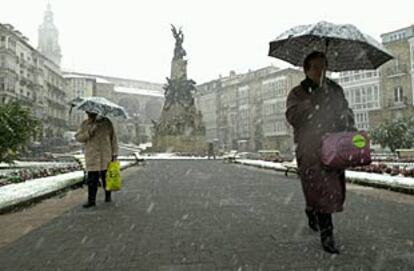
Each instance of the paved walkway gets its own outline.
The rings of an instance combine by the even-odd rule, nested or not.
[[[55,215],[47,222],[39,223],[19,239],[7,242],[0,250],[0,270],[170,270],[174,271],[189,270],[353,270],[414,270],[414,197],[366,187],[350,186],[345,213],[335,215],[336,235],[342,253],[338,256],[331,256],[321,250],[318,235],[307,229],[303,209],[303,196],[297,179],[270,171],[214,161],[150,161],[145,168],[134,167],[124,171],[125,185],[123,190],[114,194],[115,203],[106,204],[101,197],[96,208],[86,210],[81,207],[85,194],[84,190],[73,191],[82,195],[71,198],[65,206],[56,205]],[[39,214],[41,204],[24,211],[28,218]],[[20,215],[20,213],[0,216],[0,220]],[[0,231],[9,226],[0,222]],[[26,220],[21,219],[21,223],[30,223],[30,219]]]

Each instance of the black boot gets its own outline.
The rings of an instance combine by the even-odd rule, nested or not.
[[[317,215],[315,211],[306,209],[305,212],[308,218],[308,224],[311,229],[316,232],[319,230],[318,224],[318,220]]]
[[[83,205],[83,208],[88,208],[96,206],[96,203],[94,202],[90,202],[88,201],[87,203]]]
[[[83,208],[88,208],[96,206],[96,200],[97,188],[97,184],[93,179],[89,178],[88,183],[88,199],[87,203],[83,205]]]
[[[333,234],[333,230],[332,215],[330,214],[324,214],[318,213],[318,219],[321,237],[321,242],[323,249],[327,252],[334,254],[339,254],[339,251],[336,246],[335,241]]]
[[[112,201],[111,196],[111,191],[105,191],[105,202],[111,202]]]

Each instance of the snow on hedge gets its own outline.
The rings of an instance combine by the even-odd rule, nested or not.
[[[407,189],[414,192],[414,178],[410,177],[396,176],[392,176],[384,174],[369,173],[365,172],[361,172],[346,170],[346,178],[352,181],[356,181],[360,183],[375,185],[388,186],[391,188],[400,188]],[[287,169],[282,163],[268,162],[256,160],[250,160],[238,159],[234,162],[242,164],[255,166],[282,171],[286,171]]]
[[[58,191],[82,181],[84,176],[84,171],[77,171],[58,175],[29,180],[23,183],[11,184],[0,187],[0,210],[10,207],[23,202],[27,201]],[[121,167],[124,168],[136,163],[134,162],[127,162],[121,161]]]

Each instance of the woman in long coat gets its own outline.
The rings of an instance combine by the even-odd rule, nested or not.
[[[87,112],[88,118],[82,123],[80,128],[75,135],[76,140],[84,144],[84,148],[86,164],[86,169],[88,173],[87,181],[88,187],[88,202],[82,207],[87,208],[92,207],[96,205],[96,197],[99,180],[101,178],[104,190],[106,184],[105,177],[109,162],[117,159],[118,153],[118,145],[116,133],[110,120],[106,118],[98,118],[96,113]],[[105,190],[105,202],[111,202],[111,192]]]
[[[325,167],[320,161],[321,142],[322,136],[329,132],[337,132],[355,130],[352,110],[349,108],[342,89],[337,83],[324,77],[328,62],[324,54],[320,52],[314,52],[307,56],[304,62],[304,71],[307,77],[300,84],[291,90],[288,96],[286,116],[288,121],[294,128],[294,140],[297,145],[296,154],[301,181],[306,203],[305,211],[309,220],[309,225],[314,231],[320,230],[322,245],[325,251],[332,253],[339,253],[333,235],[332,213],[342,211],[345,198],[345,177],[344,170],[330,169]]]

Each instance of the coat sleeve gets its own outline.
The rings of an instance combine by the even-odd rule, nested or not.
[[[114,155],[118,156],[119,148],[118,143],[117,136],[116,132],[112,123],[110,123],[111,131],[111,143],[112,155]]]
[[[287,100],[286,108],[287,108],[285,115],[288,122],[295,128],[300,126],[310,119],[311,119],[314,113],[314,109],[310,99],[300,99],[296,93],[294,88],[289,94]]]
[[[88,131],[87,127],[88,126],[84,123],[83,122],[80,128],[75,135],[75,139],[79,142],[83,143],[87,142],[90,138],[90,135]]]

